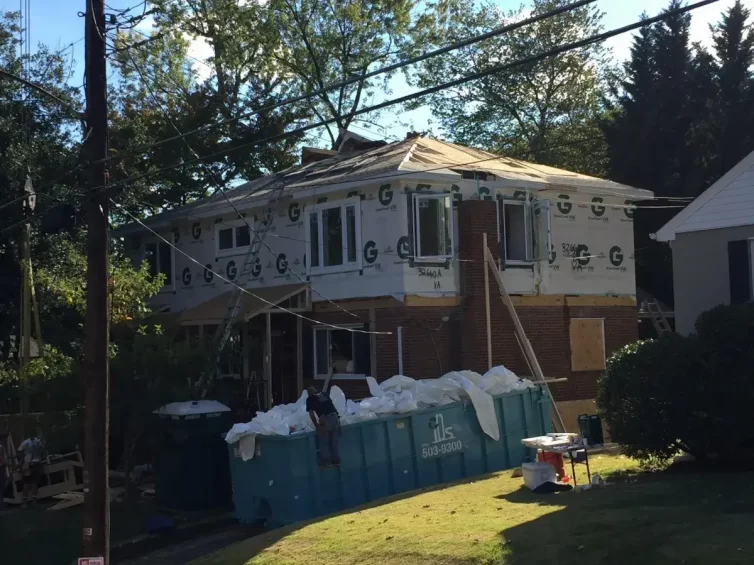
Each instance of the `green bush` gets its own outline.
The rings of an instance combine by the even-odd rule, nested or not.
[[[643,460],[667,458],[682,449],[699,458],[714,457],[725,460],[733,460],[753,454],[754,441],[754,305],[720,306],[702,314],[697,321],[697,334],[686,337],[674,335],[654,340],[636,342],[617,351],[608,361],[607,369],[599,384],[597,403],[613,439],[622,445],[628,454]]]

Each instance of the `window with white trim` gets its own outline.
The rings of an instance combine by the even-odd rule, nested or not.
[[[218,223],[215,227],[216,257],[232,255],[236,255],[247,250],[251,243],[252,235],[249,225],[244,221],[238,220],[238,221]]]
[[[332,368],[334,377],[345,378],[363,378],[371,375],[371,342],[369,333],[349,331],[355,329],[369,331],[369,323],[350,326],[343,326],[343,328],[317,327],[313,328],[314,370],[315,378],[325,378]]]
[[[173,274],[174,270],[174,250],[171,245],[163,241],[146,243],[144,247],[144,260],[148,263],[151,276],[155,277],[159,275],[164,275],[163,286],[163,290],[172,289],[174,286]]]
[[[418,261],[446,260],[452,258],[454,253],[454,233],[453,229],[452,196],[448,194],[417,194],[413,194],[414,259]]]
[[[500,247],[500,262],[505,265],[528,264],[536,261],[548,259],[551,245],[549,200],[535,200],[507,199],[498,199],[498,231]]]
[[[361,268],[361,224],[360,199],[356,197],[337,203],[325,203],[314,206],[308,212],[308,225],[307,230],[309,253],[309,270],[311,274],[357,270]]]

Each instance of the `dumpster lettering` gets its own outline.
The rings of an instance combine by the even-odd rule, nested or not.
[[[444,418],[443,414],[439,413],[429,419],[429,427],[433,432],[433,439],[432,444],[422,444],[422,458],[428,458],[446,455],[457,452],[463,451],[463,441],[456,438],[452,426],[445,426]]]

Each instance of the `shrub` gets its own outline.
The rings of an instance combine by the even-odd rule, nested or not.
[[[617,351],[608,361],[607,369],[599,384],[597,403],[615,441],[623,445],[627,453],[644,461],[666,458],[681,449],[699,458],[716,457],[725,460],[734,460],[754,454],[754,311],[754,304],[736,306],[719,306],[701,315],[697,322],[697,334],[687,337],[674,335],[655,340],[636,342]]]
[[[683,423],[690,415],[689,407],[694,401],[687,385],[695,380],[699,365],[698,349],[695,338],[686,338],[674,335],[660,340],[640,341],[629,345],[616,352],[608,361],[606,373],[599,383],[597,402],[600,411],[608,426],[613,440],[623,445],[628,455],[644,460],[655,458],[667,458],[680,449],[690,449],[684,442]]]

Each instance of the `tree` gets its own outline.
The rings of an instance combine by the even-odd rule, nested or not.
[[[723,14],[721,20],[710,28],[713,38],[713,58],[710,62],[717,92],[712,98],[711,137],[715,140],[711,152],[711,161],[706,181],[711,183],[728,171],[754,148],[754,77],[751,70],[754,65],[754,33],[749,20],[751,12],[738,0],[730,9]]]
[[[119,72],[110,92],[111,118],[111,148],[113,155],[122,157],[111,170],[111,180],[116,181],[136,177],[118,197],[131,213],[143,215],[186,204],[220,189],[229,188],[239,180],[252,179],[295,164],[294,152],[299,141],[295,136],[277,142],[251,145],[255,142],[283,132],[297,124],[302,115],[298,108],[284,108],[237,120],[242,115],[279,101],[283,93],[278,91],[271,78],[257,68],[253,58],[240,59],[227,50],[212,66],[215,72],[210,78],[203,78],[187,56],[188,41],[168,23],[158,19],[162,27],[146,40],[134,32],[117,35],[113,61]],[[198,134],[160,144],[146,151],[139,148],[226,120],[234,120],[224,125],[207,129]]]
[[[598,121],[603,111],[601,95],[609,74],[608,52],[598,45],[592,45],[506,72],[496,74],[429,96],[428,103],[444,130],[457,142],[573,170],[596,174],[605,173],[604,151]],[[602,28],[602,14],[595,6],[586,6],[426,61],[411,77],[411,83],[422,88],[436,85],[439,77],[451,80],[501,64],[522,59],[598,33]],[[463,0],[454,5],[442,43],[447,44],[489,31],[526,15],[523,8],[506,14],[492,4],[479,5],[471,0]],[[564,0],[535,0],[531,12],[542,14],[569,3]]]
[[[409,0],[276,0],[240,3],[235,0],[193,0],[182,4],[160,0],[156,17],[159,30],[177,29],[193,39],[209,45],[213,54],[208,60],[212,70],[208,81],[215,90],[227,117],[236,116],[256,105],[244,103],[250,93],[260,92],[273,99],[309,94],[330,84],[356,77],[409,56],[423,46],[432,33],[436,5],[430,1],[418,8]],[[390,73],[371,79],[363,79],[315,97],[304,103],[287,107],[297,118],[335,119],[335,123],[325,127],[332,147],[336,146],[339,129],[347,129],[354,118],[350,113],[366,104],[380,87],[385,92]]]
[[[694,198],[754,149],[753,121],[754,97],[752,66],[754,59],[754,40],[748,23],[749,13],[738,1],[711,29],[714,41],[713,52],[709,53],[699,45],[692,46],[689,38],[690,14],[672,16],[664,21],[642,29],[634,39],[631,58],[625,65],[623,81],[613,97],[611,112],[603,125],[609,149],[610,179],[651,190],[660,198]],[[635,215],[635,242],[637,250],[637,285],[672,304],[672,264],[669,248],[652,240],[650,236],[674,216],[678,209],[638,209]],[[668,10],[678,9],[682,4],[681,0],[671,0]],[[676,199],[664,203],[681,205]]]
[[[657,197],[688,197],[698,195],[703,183],[706,146],[704,128],[709,113],[708,104],[711,86],[708,59],[696,56],[689,40],[690,14],[673,15],[665,20],[642,29],[634,39],[630,60],[625,64],[624,78],[617,92],[612,111],[603,126],[609,150],[611,180],[653,191]],[[639,209],[634,216],[635,242],[637,250],[637,285],[672,304],[672,266],[669,249],[649,238],[677,212],[672,209]],[[682,0],[671,0],[667,11],[679,8]]]
[[[76,174],[67,174],[78,165],[78,119],[74,113],[81,107],[78,89],[65,86],[71,70],[65,52],[53,52],[41,45],[33,55],[18,56],[20,30],[18,13],[0,13],[0,67],[39,85],[63,101],[63,104],[14,80],[0,78],[0,150],[0,165],[0,362],[16,358],[18,353],[15,338],[18,334],[19,300],[21,281],[19,263],[20,223],[22,219],[21,202],[15,202],[26,179],[30,177],[39,195],[32,225],[32,257],[37,256],[46,243],[39,235],[42,227],[65,227],[66,222],[59,222],[70,209],[60,205],[61,201],[74,204],[79,191]],[[43,319],[43,333],[48,322]]]

